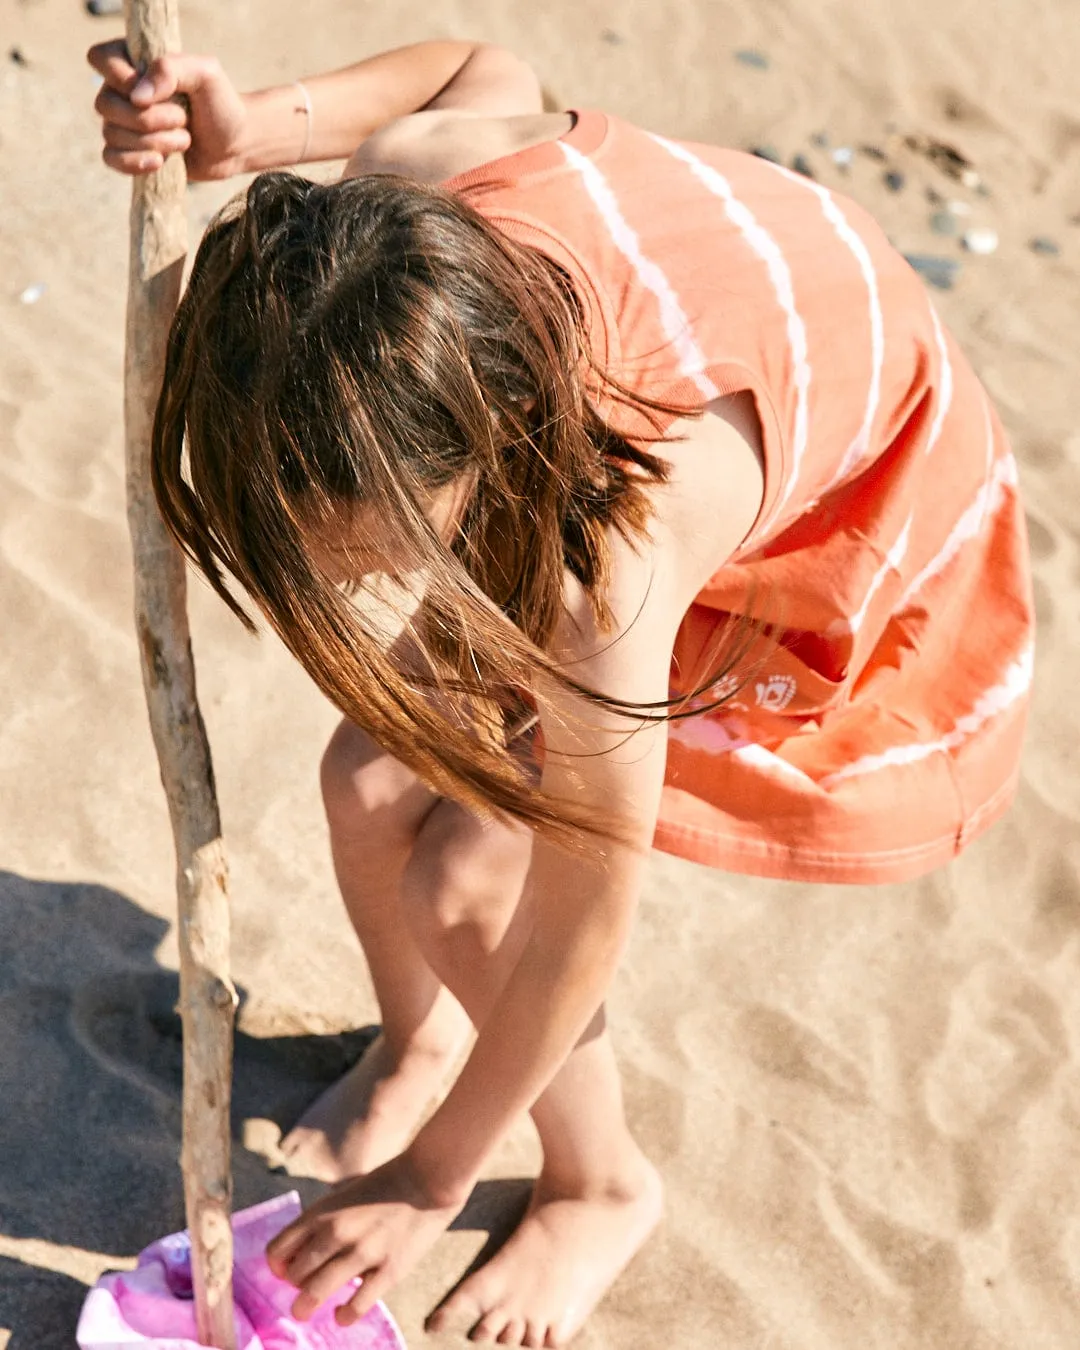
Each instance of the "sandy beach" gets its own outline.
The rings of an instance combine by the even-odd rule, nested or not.
[[[901,251],[955,262],[952,288],[933,295],[1001,410],[1015,447],[1029,517],[1040,625],[1034,703],[1019,796],[1009,815],[950,868],[904,886],[832,888],[739,879],[656,855],[631,948],[609,1004],[634,1127],[667,1182],[667,1220],[574,1342],[584,1350],[1071,1350],[1080,1344],[1080,711],[1072,680],[1080,662],[1080,82],[1080,11],[1055,0],[908,1],[553,0],[537,8],[479,0],[360,7],[331,0],[181,0],[186,48],[216,53],[242,89],[280,82],[426,36],[477,37],[522,51],[563,106],[605,108],[665,134],[804,157],[817,177],[873,210]],[[0,21],[0,935],[0,1350],[67,1350],[88,1284],[182,1222],[172,844],[145,715],[132,627],[120,404],[129,184],[102,168],[86,47],[120,32],[119,20],[90,18],[74,0],[5,0]],[[242,991],[234,1110],[237,1207],[297,1186],[265,1165],[280,1130],[359,1053],[376,1012],[361,957],[335,893],[315,773],[336,715],[271,636],[252,641],[198,580],[190,601],[202,703],[213,747],[232,870],[235,977]],[[520,1203],[537,1157],[526,1123],[503,1144],[465,1217],[389,1300],[411,1348],[462,1345],[422,1333],[423,1317]],[[189,191],[192,240],[231,188],[202,184]],[[965,251],[959,233],[994,230],[994,253]],[[934,144],[952,147],[970,167],[950,177]],[[950,204],[957,235],[936,234],[930,219]]]

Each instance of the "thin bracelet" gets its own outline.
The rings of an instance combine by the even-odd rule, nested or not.
[[[306,120],[306,129],[304,141],[297,163],[303,163],[306,159],[311,145],[313,129],[313,108],[309,92],[303,82],[296,80],[294,85],[300,90],[303,100],[303,110]]]

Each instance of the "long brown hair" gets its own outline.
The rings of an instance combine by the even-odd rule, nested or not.
[[[605,599],[610,566],[608,530],[639,541],[649,525],[649,485],[665,481],[668,467],[659,456],[614,434],[599,416],[586,386],[598,373],[590,356],[583,315],[567,276],[539,252],[516,245],[451,193],[394,176],[374,175],[321,186],[287,173],[264,174],[215,218],[204,236],[172,329],[153,436],[152,479],[163,516],[178,541],[234,613],[254,626],[225,578],[237,580],[333,704],[435,790],[477,810],[504,812],[563,840],[598,823],[541,793],[503,733],[545,675],[633,718],[671,715],[668,705],[627,705],[580,686],[545,653],[562,605],[567,568],[583,586],[601,628],[611,623]],[[420,658],[405,665],[389,650],[384,626],[330,577],[312,547],[313,533],[337,526],[360,506],[427,580],[416,631]],[[433,488],[465,483],[462,515],[450,544],[439,537],[421,506]],[[628,393],[606,379],[606,396],[629,401]],[[652,414],[680,411],[633,400]]]

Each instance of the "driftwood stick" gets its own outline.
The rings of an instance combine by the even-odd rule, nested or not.
[[[167,335],[179,296],[186,248],[185,177],[182,156],[172,155],[158,173],[135,180],[130,221],[130,261],[125,364],[125,419],[128,515],[134,558],[135,617],[149,717],[168,805],[176,849],[184,1060],[182,1167],[199,1337],[204,1344],[234,1350],[229,1112],[232,1069],[232,1036],[236,997],[229,973],[229,913],[226,864],[209,747],[197,701],[186,606],[185,563],[162,523],[150,485],[149,453],[153,415],[162,382]],[[179,47],[178,0],[126,0],[127,43],[133,62],[138,66]]]

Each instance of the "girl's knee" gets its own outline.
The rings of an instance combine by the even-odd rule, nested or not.
[[[419,832],[403,877],[402,897],[408,921],[419,936],[437,936],[465,928],[473,929],[486,945],[496,946],[519,902],[531,855],[531,832],[524,827],[481,821],[450,801],[442,801],[428,814]]]
[[[426,793],[412,771],[384,751],[368,734],[351,722],[342,721],[335,730],[324,752],[320,766],[320,782],[324,804],[331,827],[353,823],[376,813],[414,818],[421,815],[420,802],[412,803],[408,798]],[[424,809],[430,805],[430,795]]]

